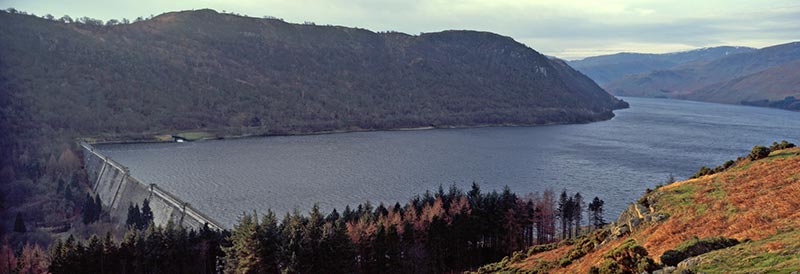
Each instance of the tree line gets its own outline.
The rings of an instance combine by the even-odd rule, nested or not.
[[[124,25],[141,22],[156,17],[152,14],[147,17],[140,16],[132,20],[125,18],[119,19],[110,19],[104,23],[102,20],[85,16],[74,18],[68,15],[64,15],[61,17],[56,17],[51,14],[45,14],[39,18],[69,24],[74,23],[95,26],[105,26]],[[36,16],[36,14],[29,14],[24,11],[18,10],[12,7],[10,7],[4,10],[4,11],[11,14],[16,14]],[[276,20],[284,22],[285,19],[267,15],[262,17],[264,19]],[[242,16],[241,14],[232,12],[227,12],[223,10],[222,13],[231,15]],[[313,22],[309,21],[305,21],[304,25],[317,25]],[[333,25],[324,25],[328,27]]]
[[[519,197],[507,187],[501,191],[483,192],[476,183],[466,192],[452,185],[446,192],[441,186],[436,193],[427,192],[416,196],[404,205],[398,203],[393,206],[376,205],[366,202],[353,208],[347,206],[341,213],[336,209],[324,214],[316,204],[306,215],[296,210],[279,218],[269,209],[265,214],[245,213],[231,231],[217,232],[204,228],[200,232],[186,231],[170,222],[165,228],[155,227],[151,222],[143,228],[141,223],[149,208],[145,201],[140,210],[137,204],[129,207],[128,225],[130,229],[121,243],[116,243],[109,234],[104,238],[94,236],[84,243],[71,238],[56,242],[51,249],[50,271],[54,273],[138,273],[167,272],[286,273],[432,273],[470,270],[532,245],[550,243],[587,232],[586,228],[602,225],[602,200],[595,198],[587,208],[580,193],[572,195],[563,190],[558,200],[551,190]],[[584,213],[588,213],[589,223],[583,222]]]
[[[49,271],[54,274],[63,273],[217,273],[220,269],[217,262],[223,255],[220,248],[225,239],[225,232],[220,232],[204,227],[198,231],[184,229],[176,226],[171,222],[164,227],[150,226],[146,230],[141,230],[131,227],[119,243],[115,241],[109,232],[102,238],[94,235],[84,242],[77,240],[71,235],[64,241],[58,240],[50,246],[50,260]]]
[[[114,19],[110,19],[104,23],[102,20],[89,17],[85,16],[73,19],[70,15],[64,15],[58,18],[50,14],[47,14],[40,17],[47,20],[70,24],[73,23],[96,26],[110,26],[122,24],[128,24],[132,23],[130,19],[124,18],[120,20]],[[27,12],[18,10],[14,8],[8,8],[4,11],[11,14],[29,15],[28,14]],[[151,15],[146,18],[140,16],[133,20],[133,23],[151,19],[155,16]],[[29,14],[35,16],[35,14]]]

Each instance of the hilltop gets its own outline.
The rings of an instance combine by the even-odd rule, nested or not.
[[[492,33],[473,31],[447,31],[414,35],[392,32],[379,33],[357,28],[288,23],[278,19],[255,18],[215,12],[211,9],[165,13],[150,19],[127,24],[67,23],[20,14],[0,12],[0,78],[2,114],[15,140],[34,139],[63,135],[123,139],[181,132],[214,132],[220,135],[308,133],[339,130],[368,130],[402,128],[565,123],[579,123],[610,119],[614,110],[628,105],[607,93],[588,78],[563,63],[551,60],[511,38]]]
[[[498,263],[481,268],[486,272],[503,270],[510,272],[589,273],[594,272],[607,273],[611,269],[634,272],[668,270],[662,273],[679,273],[684,269],[696,272],[721,273],[744,273],[777,272],[784,273],[800,269],[800,234],[800,203],[796,196],[800,191],[800,147],[773,151],[766,158],[755,160],[744,158],[727,163],[713,171],[703,168],[695,178],[662,186],[647,193],[634,203],[614,222],[583,237],[545,246],[534,246],[526,252],[520,252]]]
[[[659,69],[637,74],[631,74],[603,85],[611,93],[623,96],[661,97],[736,104],[743,104],[776,107],[793,110],[800,110],[800,90],[797,84],[797,69],[800,58],[800,42],[794,42],[726,56],[706,62],[692,62],[665,69]]]

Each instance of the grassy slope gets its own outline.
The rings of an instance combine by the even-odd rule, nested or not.
[[[646,223],[636,228],[633,233],[602,245],[585,256],[562,268],[553,269],[550,273],[587,273],[592,266],[600,267],[604,260],[603,255],[622,244],[627,239],[632,238],[647,249],[648,253],[657,261],[664,251],[674,248],[693,237],[724,236],[741,240],[748,239],[753,240],[736,246],[711,252],[698,256],[698,263],[695,270],[713,273],[724,272],[770,272],[800,269],[800,222],[800,148],[775,151],[767,158],[752,162],[748,160],[741,162],[724,172],[676,183],[662,187],[647,195],[658,196],[657,202],[652,206],[656,213],[666,213],[670,215],[669,219],[656,223]],[[564,246],[553,250],[532,255],[521,261],[507,264],[509,270],[534,270],[545,261],[559,260],[569,251],[571,246]]]

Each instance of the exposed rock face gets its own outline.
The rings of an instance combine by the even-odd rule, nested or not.
[[[661,222],[669,218],[669,214],[657,212],[654,206],[655,205],[660,192],[650,192],[644,196],[636,203],[631,203],[626,210],[622,212],[615,222],[611,223],[611,236],[609,240],[622,237],[635,230],[643,224]]]

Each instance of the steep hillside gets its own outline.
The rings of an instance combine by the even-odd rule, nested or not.
[[[800,60],[800,42],[794,42],[765,48],[750,52],[731,55],[710,62],[690,63],[665,70],[660,70],[628,76],[605,85],[606,89],[613,94],[627,96],[662,97],[686,99],[725,103],[740,103],[744,101],[781,100],[788,96],[800,97],[796,84],[797,65],[796,61]]]
[[[796,197],[800,190],[800,147],[773,151],[768,157],[757,160],[741,158],[730,167],[719,167],[720,172],[666,185],[649,192],[623,212],[617,221],[584,237],[546,248],[535,247],[497,264],[484,267],[484,271],[506,270],[512,272],[586,273],[592,271],[607,273],[612,269],[636,272],[664,269],[669,273],[679,273],[683,269],[713,273],[758,273],[769,272],[786,273],[800,268],[800,202]]]
[[[619,79],[626,75],[643,73],[651,71],[668,69],[683,64],[694,62],[706,62],[730,55],[748,52],[755,50],[754,48],[744,47],[721,46],[687,51],[661,54],[621,53],[590,57],[580,60],[570,61],[569,64],[576,69],[587,75],[595,81],[601,86]]]
[[[577,123],[607,119],[613,116],[612,110],[627,105],[562,63],[553,61],[508,37],[477,31],[447,31],[416,36],[399,33],[377,33],[357,28],[292,24],[280,20],[254,18],[218,13],[210,9],[168,13],[141,22],[108,26],[58,22],[20,14],[0,13],[0,87],[2,91],[2,114],[17,140],[47,136],[117,136],[195,131],[222,131],[226,134],[278,134],[342,130],[383,129],[426,126],[462,126],[516,124]]]
[[[790,96],[796,96],[800,94],[800,59],[792,62],[781,65],[753,74],[705,87],[694,92],[686,97],[688,99],[702,101],[712,101],[735,104],[739,103],[768,106],[769,103],[780,102]],[[800,106],[787,106],[786,108],[800,110]]]

